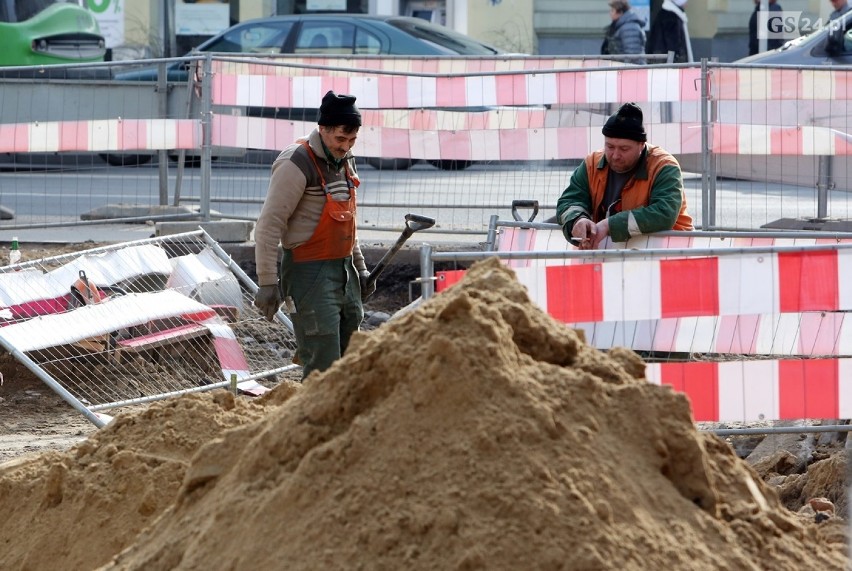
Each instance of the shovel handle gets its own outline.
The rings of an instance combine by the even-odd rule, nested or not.
[[[406,229],[410,230],[410,234],[425,229],[432,227],[435,223],[435,219],[428,217],[409,213],[405,215]]]
[[[405,215],[405,228],[391,249],[387,251],[376,265],[371,271],[367,279],[368,284],[373,284],[385,268],[389,262],[413,233],[422,230],[432,227],[435,223],[435,219],[428,217],[409,213]]]
[[[524,221],[518,210],[520,208],[532,208],[532,213],[527,221],[528,222],[532,222],[538,213],[539,208],[539,204],[537,200],[513,200],[511,206],[512,215],[515,221]]]

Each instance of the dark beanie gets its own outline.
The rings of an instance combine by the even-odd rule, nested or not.
[[[336,94],[332,91],[328,91],[323,98],[319,111],[318,124],[324,126],[339,126],[343,125],[352,126],[362,126],[361,115],[355,104],[356,97],[352,95],[340,94]]]
[[[647,139],[645,130],[643,126],[643,113],[640,107],[636,103],[630,102],[622,105],[614,115],[610,116],[603,127],[602,132],[604,136],[613,138],[628,139],[644,143]]]

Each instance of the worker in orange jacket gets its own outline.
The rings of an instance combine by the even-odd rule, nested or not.
[[[608,235],[615,242],[624,242],[633,236],[667,230],[693,230],[692,218],[688,213],[681,169],[676,159],[660,147],[647,144],[642,111],[636,103],[626,103],[606,121],[602,131],[605,138],[604,149],[590,153],[572,175],[568,186],[557,201],[557,221],[562,226],[565,237],[583,249],[596,249]]]

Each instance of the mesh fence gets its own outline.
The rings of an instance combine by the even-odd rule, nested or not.
[[[286,319],[269,324],[251,305],[256,286],[203,230],[67,254],[0,268],[0,343],[10,356],[18,359],[77,407],[95,411],[154,399],[181,392],[205,390],[238,382],[241,390],[259,392],[279,379],[275,376],[295,368],[291,363],[296,344]]]

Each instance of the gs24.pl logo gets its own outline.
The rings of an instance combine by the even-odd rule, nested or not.
[[[802,11],[759,11],[757,21],[757,39],[772,39],[789,40],[813,33],[827,27],[834,26],[839,27],[843,24],[838,20],[831,20],[815,17]]]

